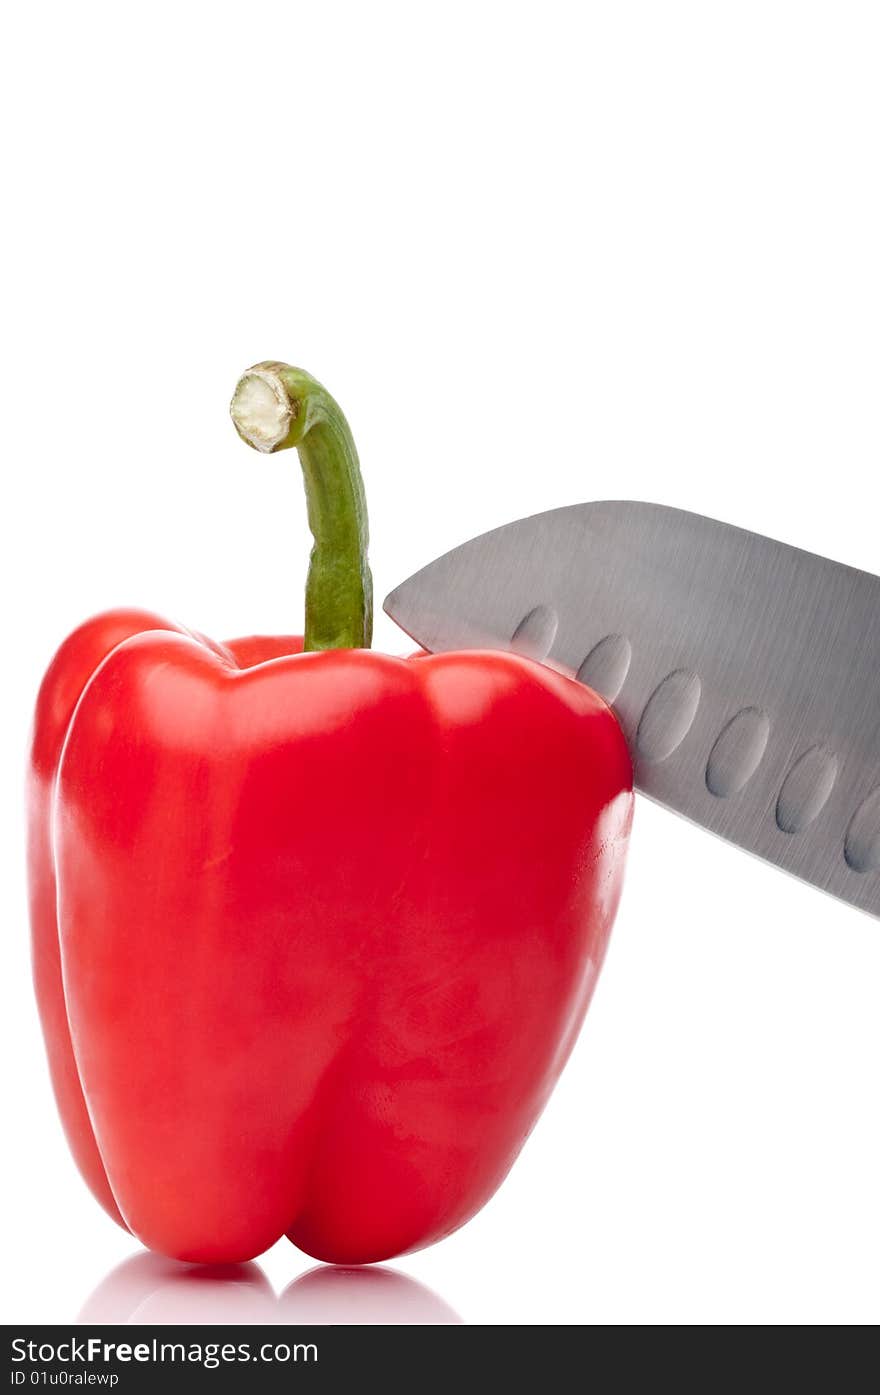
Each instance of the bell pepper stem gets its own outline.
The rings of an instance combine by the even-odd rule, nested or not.
[[[238,381],[230,407],[233,422],[243,441],[263,454],[296,447],[303,472],[309,525],[313,539],[306,589],[304,651],[315,651],[339,648],[369,648],[372,634],[372,580],[367,558],[368,524],[365,496],[357,453],[347,421],[337,403],[321,385],[306,372],[281,362],[265,361],[247,370]]]

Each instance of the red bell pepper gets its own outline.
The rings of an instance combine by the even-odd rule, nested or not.
[[[620,888],[632,806],[630,757],[613,714],[592,691],[541,665],[509,653],[465,652],[404,660],[369,651],[371,606],[363,495],[354,446],[340,409],[313,378],[272,363],[246,373],[232,403],[238,430],[257,449],[299,448],[315,542],[308,584],[305,638],[249,638],[218,645],[149,613],[116,610],[89,622],[63,643],[38,698],[29,784],[30,864],[35,982],[55,1092],[70,1144],[84,1177],[107,1210],[151,1248],[186,1261],[237,1261],[257,1255],[283,1235],[319,1259],[348,1263],[379,1260],[434,1242],[464,1223],[494,1192],[529,1134],[572,1048],[603,958]]]

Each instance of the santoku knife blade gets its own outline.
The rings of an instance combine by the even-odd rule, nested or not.
[[[637,788],[675,811],[864,911],[880,917],[880,578],[706,517],[647,503],[616,501],[581,504],[520,520],[469,541],[433,562],[394,589],[384,608],[405,631],[427,649],[504,647],[547,662],[587,683],[612,704],[630,744]]]

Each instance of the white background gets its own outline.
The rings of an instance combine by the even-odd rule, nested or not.
[[[342,403],[358,440],[370,503],[377,594],[463,538],[520,515],[587,498],[640,497],[711,514],[877,572],[880,330],[880,16],[872,3],[360,4],[96,4],[15,6],[7,14],[0,86],[5,152],[3,581],[2,838],[7,909],[2,973],[5,1097],[3,1319],[73,1320],[103,1278],[138,1246],[105,1217],[76,1176],[55,1117],[30,988],[23,881],[22,765],[33,693],[56,644],[84,616],[115,603],[146,605],[219,637],[298,627],[308,539],[295,456],[259,459],[236,440],[225,411],[238,371],[264,356],[285,357],[318,375]],[[625,895],[603,977],[578,1047],[543,1119],[496,1199],[456,1237],[390,1267],[427,1284],[466,1322],[872,1321],[878,1319],[880,926],[639,800]],[[276,1292],[312,1264],[284,1241],[260,1262]],[[155,1284],[110,1280],[100,1301],[124,1318]],[[403,1280],[357,1311],[378,1318],[423,1300]],[[194,1289],[162,1272],[159,1308],[191,1316]],[[236,1289],[201,1288],[213,1313],[236,1316]],[[381,616],[376,646],[406,652],[408,642]]]

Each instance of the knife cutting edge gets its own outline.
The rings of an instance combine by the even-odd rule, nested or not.
[[[558,509],[514,522],[467,542],[427,565],[388,594],[384,610],[425,649],[505,648],[551,664],[592,687],[611,704],[629,741],[637,789],[707,829],[874,916],[880,917],[880,578],[756,534],[685,511],[635,501],[602,501]]]

